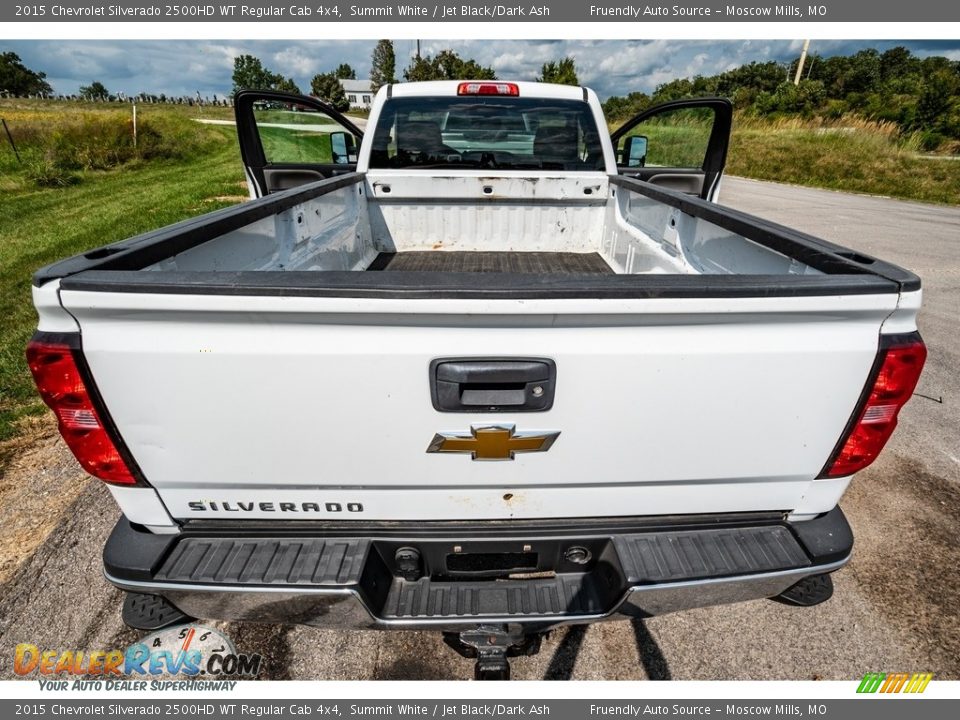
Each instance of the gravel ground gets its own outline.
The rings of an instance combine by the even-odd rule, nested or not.
[[[722,193],[726,203],[911,268],[923,277],[925,298],[920,325],[930,353],[918,391],[943,403],[917,396],[901,415],[901,425],[880,460],[856,479],[842,504],[858,539],[852,563],[835,576],[836,592],[832,601],[808,610],[766,601],[692,611],[635,622],[614,622],[552,632],[538,656],[513,661],[516,679],[850,679],[869,671],[931,671],[940,679],[960,679],[960,580],[956,571],[960,564],[960,418],[956,411],[960,396],[960,247],[960,209],[925,205],[729,178]],[[32,445],[22,447],[0,481],[0,678],[11,678],[13,646],[20,641],[55,648],[122,648],[139,636],[120,621],[121,594],[101,579],[100,550],[118,515],[105,487],[84,477],[48,423],[37,422]],[[221,623],[240,651],[263,653],[267,679],[465,679],[472,676],[472,663],[457,657],[434,633],[325,631],[300,627]]]

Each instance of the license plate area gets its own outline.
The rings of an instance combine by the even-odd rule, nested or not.
[[[445,560],[446,573],[450,576],[465,575],[472,577],[499,576],[505,573],[514,574],[525,572],[538,572],[539,562],[539,553],[531,552],[480,552],[464,553],[448,553]]]
[[[365,568],[366,580],[362,583],[371,594],[370,604],[378,617],[401,619],[418,616],[433,617],[509,616],[520,615],[549,616],[564,614],[587,615],[601,614],[611,609],[624,592],[624,575],[612,537],[527,537],[514,539],[435,539],[404,544],[399,541],[374,540],[370,559]],[[379,566],[381,574],[374,576],[370,570]]]
[[[409,580],[423,578],[446,581],[516,579],[566,573],[583,573],[591,571],[600,559],[614,557],[615,553],[608,537],[580,538],[535,537],[512,540],[455,539],[445,540],[431,540],[408,543],[388,540],[374,540],[372,548],[391,575]]]

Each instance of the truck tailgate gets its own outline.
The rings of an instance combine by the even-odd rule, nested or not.
[[[763,511],[822,512],[833,507],[846,482],[816,480],[850,418],[876,356],[880,326],[897,305],[897,293],[793,297],[512,300],[430,300],[99,292],[63,289],[60,301],[80,325],[84,356],[115,425],[143,473],[174,518],[401,520],[586,517]],[[450,413],[433,409],[428,369],[432,360],[445,357],[548,358],[556,363],[556,394],[552,408],[542,412]],[[516,432],[560,432],[549,451],[522,453],[503,463],[474,461],[469,454],[425,452],[437,433],[463,433],[492,424],[515,425]]]

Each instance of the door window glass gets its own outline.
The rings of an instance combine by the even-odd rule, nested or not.
[[[617,163],[622,167],[665,167],[698,169],[703,168],[716,112],[711,108],[678,108],[665,111],[639,123],[618,140],[617,153]]]
[[[257,103],[253,112],[255,121],[267,164],[327,164],[347,161],[333,158],[332,134],[345,133],[352,138],[352,134],[331,117],[313,108],[282,103]]]

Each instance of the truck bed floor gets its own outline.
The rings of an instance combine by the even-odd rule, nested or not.
[[[441,251],[409,251],[397,253],[380,253],[366,270],[373,271],[476,272],[530,273],[539,274],[614,274],[614,272],[598,253],[549,252]]]

